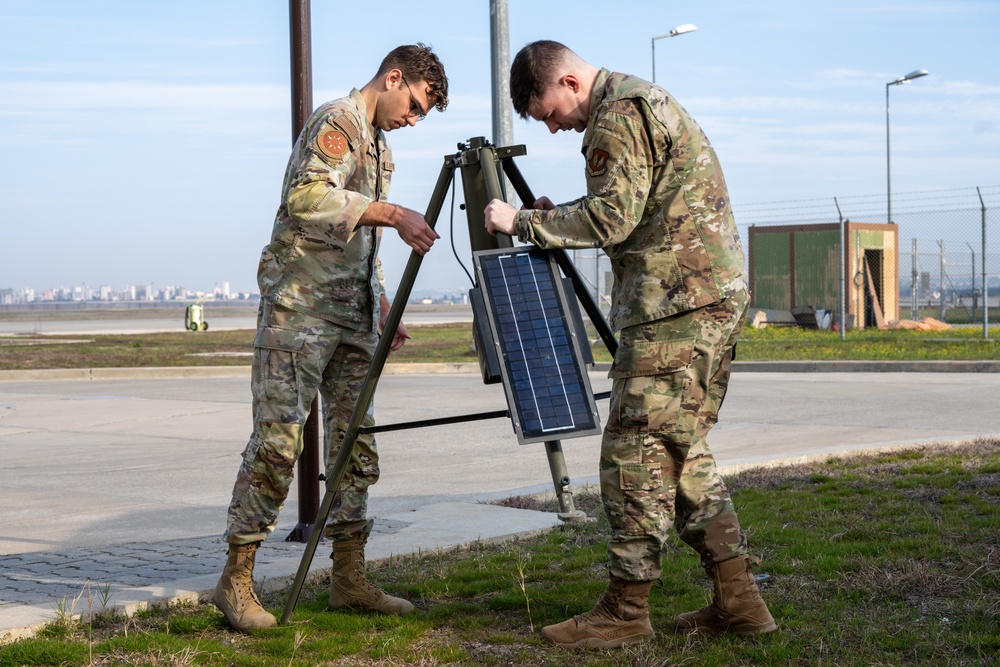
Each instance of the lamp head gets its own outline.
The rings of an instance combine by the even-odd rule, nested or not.
[[[891,83],[894,85],[901,85],[910,82],[911,80],[925,76],[929,73],[926,69],[918,69],[920,70],[915,70],[905,75],[900,77]]]
[[[695,31],[698,29],[694,24],[687,23],[678,26],[672,29],[669,34],[672,37],[683,34]]]

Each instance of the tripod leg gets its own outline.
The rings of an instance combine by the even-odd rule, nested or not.
[[[396,332],[402,317],[402,313],[413,287],[423,257],[412,251],[383,330],[390,334],[381,336],[349,423],[337,457],[326,481],[326,491],[286,602],[280,623],[285,624],[290,620],[316,551],[328,515],[353,453],[355,443],[389,353],[393,338],[392,332]],[[449,156],[445,160],[425,215],[425,221],[433,228],[445,200],[449,184],[454,172],[454,159]]]

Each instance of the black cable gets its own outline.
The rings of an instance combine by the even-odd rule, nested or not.
[[[472,286],[475,287],[475,282],[467,269],[460,259],[454,244],[454,221],[455,199],[455,185],[456,175],[454,171],[452,173],[452,200],[449,225],[449,232],[451,247],[456,260],[468,277]]]

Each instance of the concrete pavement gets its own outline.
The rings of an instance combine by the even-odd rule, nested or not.
[[[76,612],[98,611],[105,585],[110,593],[109,605],[130,610],[144,604],[200,595],[214,586],[224,558],[223,531],[226,507],[250,421],[250,399],[246,368],[232,368],[207,377],[42,380],[25,378],[0,382],[0,509],[0,637],[30,633],[32,627],[56,618],[60,600],[77,598]],[[712,439],[712,449],[725,472],[777,460],[794,461],[861,449],[1000,436],[995,417],[1000,373],[746,372],[754,366],[740,365]],[[551,528],[559,521],[551,514],[486,505],[485,501],[552,488],[544,449],[539,445],[519,446],[507,419],[380,434],[383,477],[371,492],[370,514],[376,517],[376,532],[368,543],[370,560]],[[379,384],[376,418],[386,424],[505,408],[502,387],[483,385],[477,372],[423,373],[385,373]],[[271,583],[295,573],[304,545],[282,541],[298,520],[295,484],[274,536],[260,550],[258,575]],[[563,441],[568,470],[575,488],[595,482],[599,436]],[[595,392],[611,386],[601,370],[591,374]],[[320,546],[313,569],[328,566],[328,546]],[[607,400],[597,405],[604,416]]]

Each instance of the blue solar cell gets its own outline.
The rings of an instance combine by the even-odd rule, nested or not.
[[[531,247],[475,253],[476,265],[491,321],[493,334],[501,352],[504,384],[519,439],[524,442],[585,435],[599,431],[596,410],[581,353],[575,344],[572,318],[568,317],[557,269],[553,260],[545,251]]]

